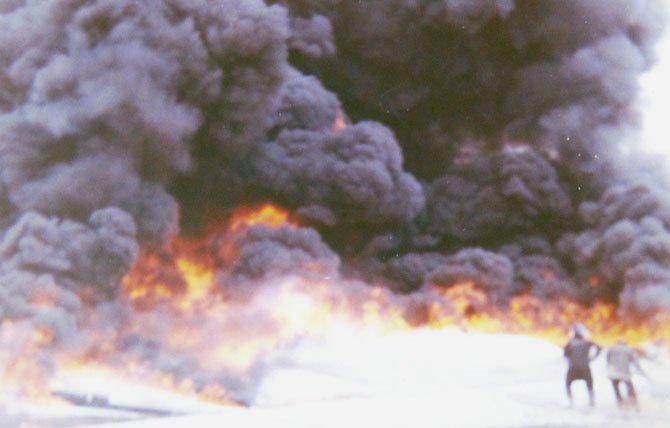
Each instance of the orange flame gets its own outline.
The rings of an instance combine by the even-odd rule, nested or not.
[[[280,208],[271,204],[266,204],[258,209],[242,209],[237,211],[232,217],[229,222],[229,230],[234,231],[238,231],[244,228],[248,228],[255,225],[261,224],[270,227],[278,227],[289,223],[289,214]]]
[[[184,309],[192,309],[199,301],[217,297],[214,288],[214,272],[216,263],[230,262],[237,259],[237,249],[234,244],[225,240],[217,240],[216,236],[225,233],[236,235],[245,233],[249,228],[259,225],[274,228],[282,226],[296,226],[290,221],[288,212],[272,204],[265,204],[258,208],[241,208],[232,214],[224,228],[216,227],[203,237],[178,237],[166,252],[154,254],[145,254],[135,267],[123,280],[123,292],[138,308],[149,309],[160,303],[165,303]]]
[[[0,325],[0,366],[2,370],[0,374],[0,381],[4,391],[27,395],[41,401],[49,400],[49,393],[42,387],[48,382],[49,368],[39,364],[35,357],[39,356],[45,347],[53,343],[53,335],[49,330],[43,327],[33,328],[25,322],[16,322],[5,319]]]
[[[646,342],[654,342],[670,347],[670,314],[660,312],[640,317],[619,314],[612,303],[598,302],[591,306],[585,306],[565,297],[546,300],[530,294],[524,294],[513,297],[505,307],[497,306],[490,303],[486,294],[480,290],[472,283],[468,282],[445,288],[434,288],[434,292],[445,298],[447,305],[432,306],[428,323],[433,326],[456,325],[462,328],[491,332],[502,332],[537,336],[559,344],[563,343],[568,339],[575,324],[580,323],[586,326],[594,339],[604,345],[612,345],[619,339],[625,339],[631,344],[640,345]]]
[[[95,310],[88,314],[83,324],[95,347],[79,355],[63,355],[59,362],[61,370],[74,371],[86,368],[113,372],[120,376],[222,403],[234,404],[231,394],[216,380],[219,373],[244,377],[264,354],[304,336],[321,337],[344,325],[357,325],[379,332],[424,328],[446,328],[533,335],[561,344],[566,341],[575,323],[580,321],[591,331],[593,339],[604,345],[612,344],[622,337],[636,346],[651,341],[670,348],[670,313],[657,313],[641,318],[619,314],[613,304],[599,303],[587,307],[566,298],[546,300],[531,294],[514,296],[504,305],[490,301],[489,295],[472,282],[433,287],[413,295],[396,295],[384,287],[334,279],[279,278],[266,284],[260,284],[251,297],[242,302],[221,292],[217,279],[217,267],[236,256],[235,239],[228,239],[221,245],[219,234],[235,237],[247,233],[253,226],[278,227],[297,227],[286,211],[273,205],[264,205],[255,209],[243,209],[231,215],[225,227],[201,237],[178,237],[168,249],[158,253],[143,255],[135,268],[123,279],[122,296],[129,304],[131,315],[121,324],[110,328]],[[54,345],[54,336],[47,328],[26,332],[13,322],[5,321],[0,327],[0,344],[33,355]],[[45,373],[35,369],[28,358],[14,358],[0,349],[0,363],[17,375],[16,380],[35,379],[28,384],[45,385]],[[171,361],[178,361],[180,356],[194,367],[171,372],[154,365],[151,358],[142,357],[148,350]],[[204,382],[189,375],[197,369],[213,374],[210,381]],[[49,305],[54,303],[50,295],[35,297],[38,304]],[[309,271],[319,272],[321,268],[316,262]],[[33,393],[45,388],[35,387]]]

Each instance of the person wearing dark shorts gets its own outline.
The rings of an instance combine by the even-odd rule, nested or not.
[[[572,405],[573,401],[571,386],[575,380],[584,380],[588,389],[589,399],[589,405],[594,406],[595,402],[594,398],[593,381],[589,363],[600,354],[602,348],[598,345],[585,339],[582,329],[576,328],[572,339],[564,346],[564,355],[568,361],[568,369],[566,377],[566,391]]]

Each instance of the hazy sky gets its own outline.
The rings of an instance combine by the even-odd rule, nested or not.
[[[644,112],[642,137],[645,145],[655,152],[665,153],[670,158],[670,32],[666,27],[665,36],[659,44],[657,50],[659,61],[653,69],[642,78],[643,90],[641,100]],[[670,9],[670,0],[665,0],[669,11]]]

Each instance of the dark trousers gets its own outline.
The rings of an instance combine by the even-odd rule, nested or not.
[[[568,371],[566,378],[566,387],[567,395],[572,403],[572,396],[571,385],[573,381],[578,380],[585,380],[589,395],[589,402],[592,407],[594,405],[594,401],[593,382],[591,373],[590,369],[586,368],[576,369],[571,368]]]
[[[610,379],[614,390],[618,405],[621,406],[625,404],[625,401],[622,395],[620,388],[620,384],[623,383],[626,385],[627,395],[627,400],[634,405],[637,406],[637,398],[635,388],[630,380]]]

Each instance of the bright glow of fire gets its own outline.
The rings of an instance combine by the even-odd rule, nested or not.
[[[501,332],[534,335],[562,344],[566,341],[574,324],[581,321],[591,332],[593,340],[608,346],[623,337],[636,346],[651,342],[670,347],[670,317],[665,312],[643,318],[619,318],[613,304],[598,303],[588,308],[566,298],[547,301],[530,294],[515,296],[505,305],[492,304],[488,295],[472,282],[433,287],[426,292],[408,296],[395,295],[386,288],[325,278],[321,280],[285,276],[261,285],[243,298],[227,295],[217,277],[216,264],[231,262],[238,255],[233,239],[223,239],[215,233],[202,237],[177,239],[166,252],[145,255],[123,281],[121,305],[128,309],[118,324],[111,325],[98,310],[92,310],[82,322],[89,343],[96,345],[81,352],[63,352],[56,368],[62,372],[75,373],[83,369],[114,373],[118,377],[201,397],[214,402],[234,404],[234,395],[223,386],[230,377],[242,379],[268,352],[303,337],[323,337],[344,325],[355,325],[380,333],[417,328],[455,328],[488,332]],[[53,345],[54,337],[48,329],[31,330],[21,323],[6,321],[0,326],[0,344],[12,353],[0,351],[0,361],[11,376],[2,383],[23,385],[25,394],[37,394],[49,380],[27,355],[36,355]],[[223,229],[224,234],[239,236],[254,227],[298,227],[281,208],[268,204],[255,209],[245,209],[233,214]],[[53,305],[53,298],[42,296],[39,304]],[[17,359],[15,349],[20,349],[22,357]]]
[[[34,329],[25,322],[16,322],[8,320],[3,320],[0,326],[0,366],[3,370],[0,379],[4,391],[11,392],[20,392],[41,400],[45,399],[48,394],[44,391],[42,386],[48,381],[43,370],[30,357],[38,354],[40,348],[49,344],[50,335],[42,328]]]
[[[471,282],[465,282],[446,288],[434,288],[437,294],[443,296],[448,306],[436,303],[431,308],[429,316],[429,324],[434,327],[457,325],[462,328],[488,332],[502,332],[531,335],[544,338],[558,344],[565,344],[575,323],[582,323],[590,331],[592,339],[603,345],[613,345],[618,339],[624,339],[634,345],[641,345],[648,342],[653,342],[666,347],[670,346],[670,315],[666,313],[659,313],[648,315],[643,318],[628,317],[624,318],[619,317],[613,304],[598,302],[589,308],[565,297],[545,300],[530,294],[524,294],[513,297],[505,308],[490,303],[487,294],[479,289]]]
[[[343,112],[344,111],[339,110],[336,118],[335,121],[332,126],[332,131],[335,133],[339,133],[346,129],[348,125],[347,120]]]
[[[270,227],[278,227],[284,225],[289,224],[289,216],[287,212],[271,204],[267,204],[256,210],[239,210],[233,215],[229,223],[229,229],[232,231],[239,231],[255,225],[262,225]]]

